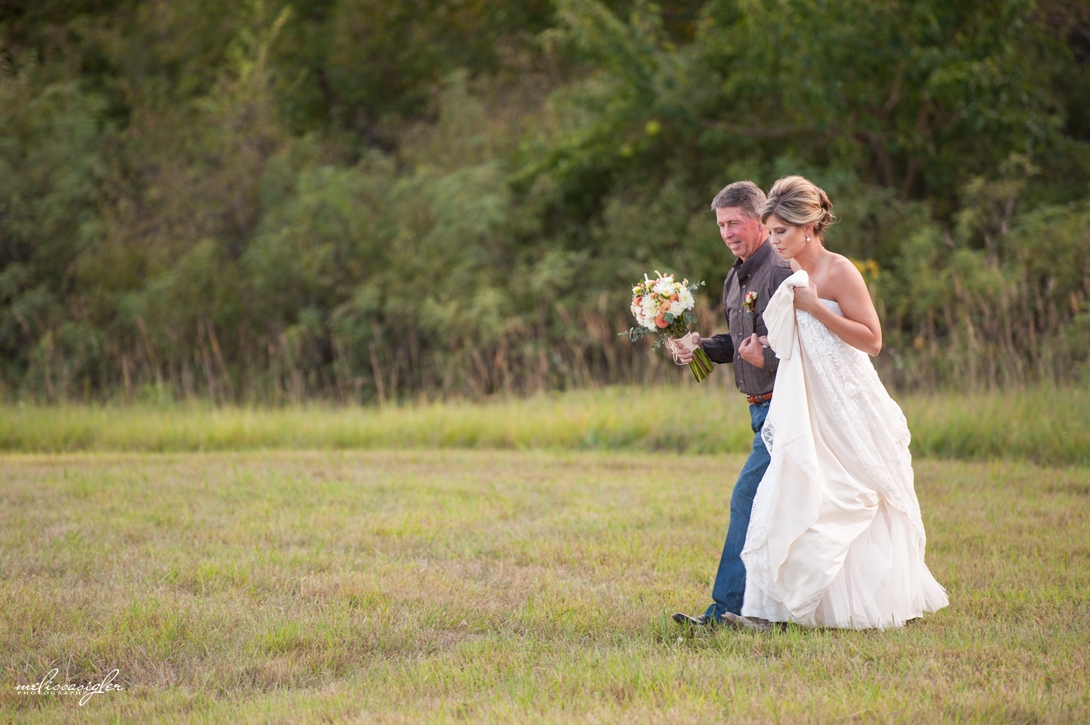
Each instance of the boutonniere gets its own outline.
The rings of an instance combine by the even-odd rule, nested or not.
[[[758,293],[755,291],[749,291],[744,295],[743,302],[743,309],[748,313],[751,318],[752,328],[753,333],[757,333],[756,312],[756,302],[758,298]]]

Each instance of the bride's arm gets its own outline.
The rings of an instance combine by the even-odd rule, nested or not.
[[[878,355],[882,348],[882,334],[879,319],[865,282],[859,272],[849,260],[839,256],[830,270],[822,290],[816,290],[812,287],[800,295],[800,290],[795,290],[796,307],[807,311],[848,344],[872,356]],[[838,315],[818,301],[818,293],[822,293],[826,299],[834,299],[840,306],[843,316]]]

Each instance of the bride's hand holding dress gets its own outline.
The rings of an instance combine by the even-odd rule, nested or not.
[[[794,288],[793,305],[795,309],[811,313],[815,313],[820,304],[816,286],[811,280],[807,285]]]

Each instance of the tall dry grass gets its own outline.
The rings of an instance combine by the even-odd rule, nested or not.
[[[0,407],[0,450],[15,452],[119,451],[170,452],[272,449],[350,449],[439,448],[664,451],[691,453],[727,453],[747,451],[752,441],[745,401],[734,389],[729,369],[717,370],[706,382],[696,385],[687,369],[676,373],[683,383],[677,386],[613,387],[484,402],[423,403],[382,407],[306,406],[284,407],[216,407],[207,403],[123,406]],[[918,456],[977,460],[1016,459],[1051,465],[1090,465],[1090,392],[1086,388],[1044,386],[1032,389],[971,393],[897,395],[910,425],[913,452]]]

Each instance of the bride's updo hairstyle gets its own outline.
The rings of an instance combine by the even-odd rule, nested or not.
[[[824,230],[837,221],[831,210],[832,204],[824,191],[808,180],[800,176],[788,176],[780,179],[774,184],[761,211],[761,219],[762,225],[773,214],[786,223],[797,226],[813,225],[814,234],[820,239],[824,240]]]

